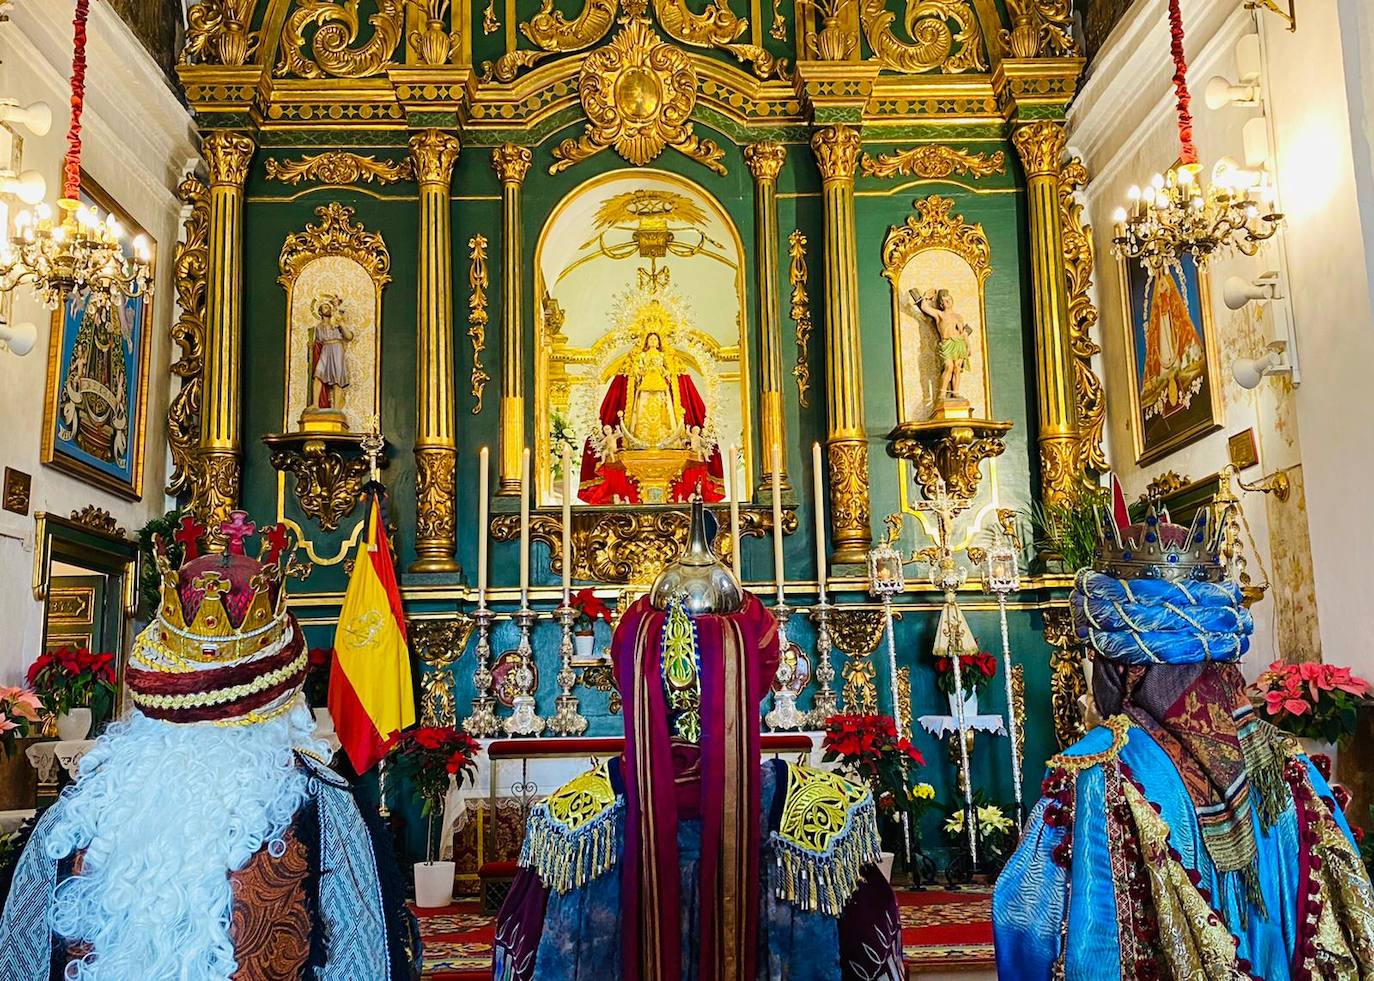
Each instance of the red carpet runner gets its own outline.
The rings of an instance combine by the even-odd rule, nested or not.
[[[898,893],[903,925],[904,952],[909,966],[921,969],[991,968],[993,961],[990,891],[970,889],[958,892],[931,891]],[[493,917],[480,912],[475,900],[433,910],[417,910],[424,942],[424,977],[444,981],[476,981],[489,978],[492,953]]]

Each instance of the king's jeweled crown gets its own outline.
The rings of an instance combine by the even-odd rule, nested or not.
[[[1224,522],[1208,506],[1200,507],[1190,527],[1170,523],[1167,511],[1163,511],[1151,502],[1142,521],[1128,524],[1112,514],[1105,514],[1100,522],[1102,534],[1093,568],[1121,580],[1153,578],[1175,581],[1189,580],[1219,582],[1227,576],[1220,550]]]

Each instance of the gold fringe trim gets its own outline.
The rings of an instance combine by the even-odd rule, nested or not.
[[[624,810],[624,797],[617,797],[616,801],[593,820],[575,829],[571,829],[555,820],[544,802],[531,810],[519,864],[536,872],[546,887],[561,895],[586,885],[615,867],[618,859],[621,816]]]
[[[826,850],[819,852],[803,848],[775,833],[771,834],[778,874],[777,898],[799,905],[804,911],[838,916],[860,883],[862,866],[876,863],[880,858],[881,846],[876,819],[876,811],[872,798],[868,797],[850,811],[844,828],[832,838]]]

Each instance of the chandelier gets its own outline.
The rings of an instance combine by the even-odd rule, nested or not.
[[[55,210],[45,203],[16,215],[13,232],[0,229],[0,291],[9,291],[20,285],[30,285],[45,305],[56,309],[70,294],[84,294],[95,307],[115,304],[118,298],[132,299],[151,292],[149,245],[142,235],[135,237],[126,253],[123,229],[114,214],[102,218],[97,209],[80,201],[80,121],[84,103],[85,49],[89,0],[75,0],[74,43],[71,88],[71,116],[64,170],[63,194]]]
[[[1168,0],[1180,146],[1180,160],[1163,175],[1155,174],[1143,190],[1134,186],[1128,190],[1128,207],[1118,208],[1114,216],[1114,252],[1119,256],[1141,260],[1151,272],[1176,263],[1183,254],[1191,255],[1199,265],[1204,265],[1213,254],[1231,250],[1254,256],[1263,242],[1274,236],[1284,217],[1276,208],[1274,188],[1267,172],[1244,170],[1224,157],[1213,170],[1209,185],[1203,182],[1192,135],[1192,122],[1179,0]]]

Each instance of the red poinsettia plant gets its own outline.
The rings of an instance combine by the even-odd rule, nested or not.
[[[94,716],[104,718],[110,707],[115,689],[115,655],[108,652],[95,653],[84,647],[74,648],[63,647],[41,654],[30,666],[26,676],[28,685],[38,697],[47,713],[54,716],[66,714],[76,707],[90,707]]]
[[[7,757],[13,749],[16,740],[28,736],[35,730],[42,716],[42,705],[37,695],[32,691],[23,688],[0,686],[0,757]]]
[[[915,771],[925,763],[923,756],[905,736],[900,735],[892,716],[873,714],[838,714],[827,719],[823,745],[823,761],[837,762],[852,776],[868,785],[880,810],[890,813],[914,810],[918,799],[912,794],[916,784]]]
[[[964,653],[959,655],[962,686],[965,698],[975,692],[983,689],[995,675],[997,670],[997,661],[990,653],[980,651],[975,653]],[[953,695],[955,686],[953,659],[942,655],[935,658],[936,682],[937,688],[946,695]]]
[[[437,727],[421,726],[403,733],[392,746],[387,755],[386,781],[388,797],[393,800],[399,784],[405,783],[411,790],[413,800],[421,806],[421,815],[428,819],[428,831],[426,835],[427,861],[433,862],[433,833],[434,815],[440,811],[452,780],[462,782],[473,775],[480,746],[472,737],[449,726]]]
[[[1292,664],[1276,661],[1251,685],[1258,708],[1275,726],[1296,736],[1341,745],[1350,739],[1356,729],[1358,709],[1374,703],[1369,682],[1352,674],[1350,668],[1315,662]]]
[[[317,647],[309,649],[308,654],[307,673],[303,688],[308,705],[314,708],[326,706],[328,701],[328,690],[331,667],[333,662],[333,649]]]
[[[593,632],[595,621],[600,619],[611,625],[612,619],[610,608],[597,596],[592,588],[588,587],[579,590],[571,596],[571,606],[577,612],[573,624],[574,634],[589,634]]]

